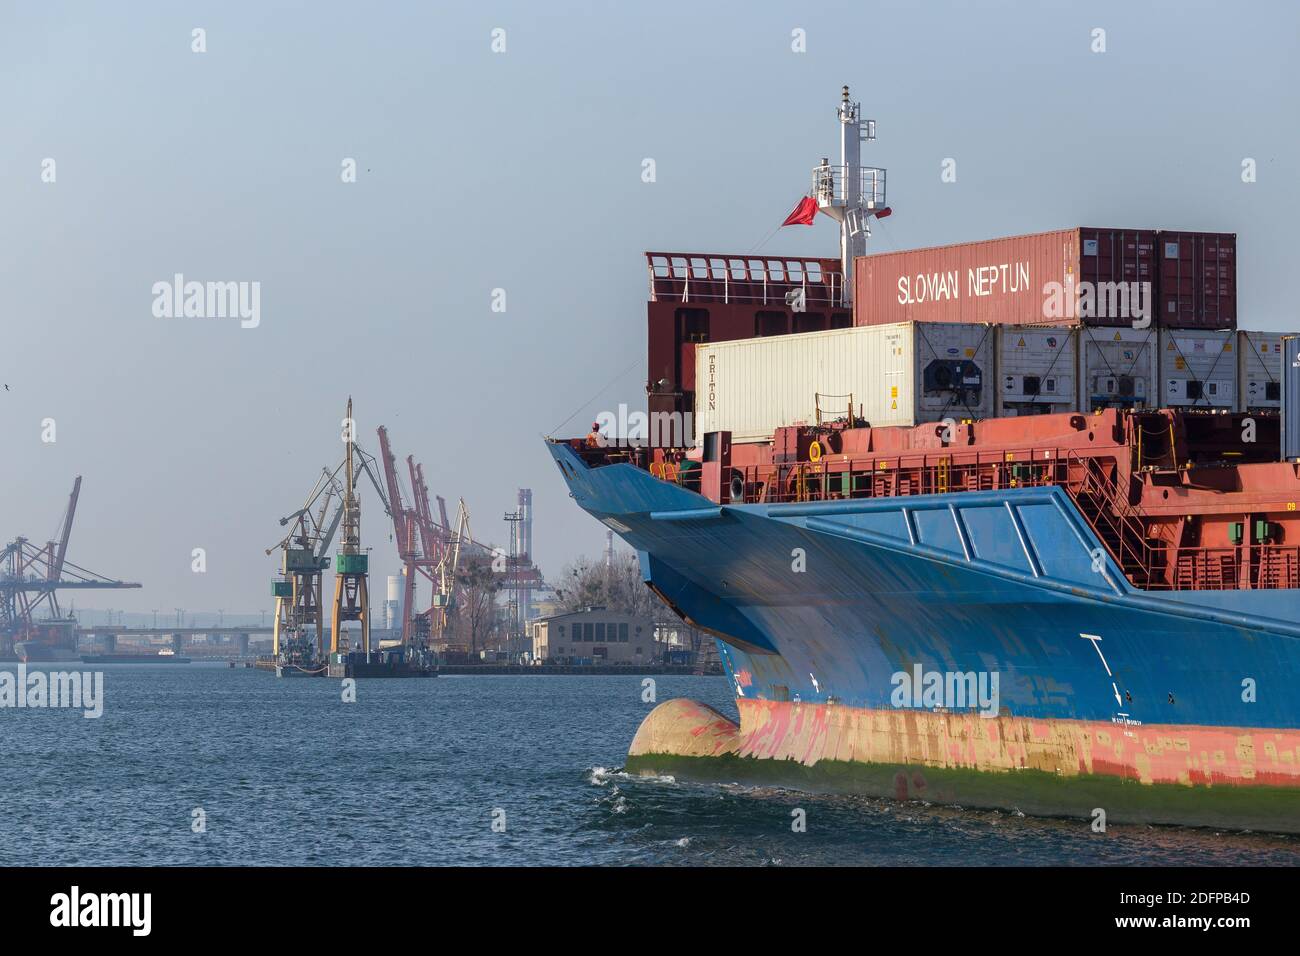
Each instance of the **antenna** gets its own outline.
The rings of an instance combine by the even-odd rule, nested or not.
[[[861,166],[861,144],[875,140],[875,120],[861,120],[861,104],[850,100],[849,87],[844,85],[837,113],[841,128],[841,164],[832,166],[825,157],[812,171],[813,191],[820,210],[840,222],[841,237],[841,262],[844,279],[844,302],[851,303],[853,295],[853,264],[855,257],[866,254],[866,241],[870,234],[869,222],[872,217],[885,218],[891,211],[886,204],[885,169]]]

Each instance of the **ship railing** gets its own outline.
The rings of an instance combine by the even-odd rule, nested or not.
[[[1146,513],[1123,493],[1117,480],[1107,473],[1102,459],[1069,453],[1071,479],[1067,486],[1081,511],[1108,548],[1132,584],[1145,590],[1300,589],[1300,546],[1271,543],[1225,546],[1185,546],[1150,537]],[[1090,497],[1081,502],[1079,491]]]
[[[1181,546],[1150,537],[1146,513],[1130,501],[1108,469],[1115,459],[1105,455],[1092,456],[1070,449],[1048,447],[977,453],[918,453],[849,458],[827,454],[816,460],[732,467],[730,480],[723,480],[723,503],[779,503],[881,498],[1061,485],[1131,583],[1144,590],[1211,590],[1300,588],[1300,545],[1259,544],[1224,547]],[[655,476],[699,490],[700,471],[675,467],[658,469]]]
[[[844,307],[845,303],[843,278],[838,260],[803,257],[769,257],[708,254],[646,252],[650,301],[711,302],[775,305],[795,305],[796,299],[801,298],[803,306]]]
[[[847,175],[852,183],[852,170],[846,173],[846,166],[835,164],[822,164],[812,168],[812,192],[820,207],[834,206],[843,207],[849,203],[845,180]],[[868,209],[882,209],[886,204],[886,169],[874,167],[858,167],[857,200],[860,205]]]
[[[1257,544],[1213,547],[1170,547],[1170,566],[1174,571],[1168,587],[1178,590],[1295,589],[1300,588],[1300,545]]]
[[[976,453],[974,460],[948,453],[929,453],[851,458],[833,455],[810,461],[733,467],[733,488],[744,488],[741,496],[729,499],[735,503],[778,503],[886,497],[1059,485],[1066,480],[1065,462],[1060,449],[1029,448],[991,453]]]
[[[1115,461],[1092,456],[1082,456],[1071,450],[1067,455],[1067,470],[1069,477],[1066,486],[1080,511],[1107,547],[1130,581],[1136,585],[1148,589],[1162,586],[1161,572],[1168,568],[1167,555],[1159,542],[1149,538],[1146,519],[1141,509],[1132,505],[1115,480],[1107,472],[1103,461]]]
[[[1183,546],[1160,542],[1150,546],[1162,558],[1159,566],[1168,569],[1168,576],[1153,579],[1143,586],[1149,590],[1251,590],[1300,589],[1300,545],[1286,545],[1263,543],[1226,546]]]

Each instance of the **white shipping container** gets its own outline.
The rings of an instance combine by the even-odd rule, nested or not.
[[[1080,410],[1089,411],[1105,407],[1141,408],[1158,406],[1160,394],[1158,372],[1159,341],[1156,329],[1086,327],[1081,328],[1080,357]]]
[[[1283,337],[1294,333],[1243,331],[1237,332],[1238,392],[1237,411],[1254,411],[1268,409],[1279,409],[1281,405],[1283,374],[1282,361]]]
[[[1236,408],[1238,367],[1235,332],[1180,329],[1166,329],[1160,331],[1160,376],[1162,384],[1162,405],[1169,407],[1189,407],[1232,410]]]
[[[1071,412],[1079,409],[1078,378],[1079,347],[1082,334],[1078,328],[1064,327],[1054,328],[1002,325],[997,327],[997,382],[995,415],[1002,416]]]
[[[1282,440],[1282,461],[1300,461],[1300,337],[1286,336],[1282,344],[1283,353],[1282,372],[1283,379],[1281,420]]]
[[[712,431],[731,431],[734,443],[770,440],[777,427],[843,418],[850,404],[872,426],[912,425],[930,421],[988,418],[993,414],[993,327],[960,323],[923,323],[911,322],[696,345],[695,429],[697,437]]]

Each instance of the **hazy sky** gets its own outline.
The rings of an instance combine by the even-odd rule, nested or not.
[[[1266,330],[1300,328],[1293,288],[1300,214],[1300,14],[1295,3],[860,3],[56,3],[0,3],[0,280],[3,461],[0,538],[51,536],[76,473],[85,480],[69,558],[146,588],[78,600],[83,607],[268,609],[278,518],[296,508],[321,467],[342,455],[338,423],[352,394],[362,443],[375,448],[374,427],[388,424],[398,452],[422,459],[432,492],[468,501],[475,536],[500,543],[519,486],[535,489],[535,557],[552,577],[574,556],[603,548],[603,529],[574,506],[540,439],[580,407],[563,432],[581,435],[597,411],[644,404],[645,248],[749,253],[805,192],[812,164],[837,152],[836,100],[845,82],[879,127],[865,162],[887,167],[893,216],[872,237],[877,251],[1084,225],[1237,231],[1242,325]],[[178,273],[190,280],[260,282],[260,325],[242,329],[238,319],[155,318],[152,285]],[[363,498],[363,536],[373,550],[374,594],[397,566],[386,517],[371,494]],[[837,255],[836,227],[824,217],[814,228],[785,228],[762,251]],[[191,573],[193,548],[207,549],[207,573]],[[957,160],[957,183],[940,182],[944,159]],[[1242,159],[1257,161],[1257,183],[1242,183]],[[206,53],[191,52],[193,28],[206,30]],[[807,53],[791,52],[794,29],[806,30]],[[642,182],[642,159],[655,159],[657,182]],[[491,311],[494,288],[506,289],[506,313]],[[340,181],[347,157],[357,160],[357,182]],[[493,28],[505,30],[506,53],[491,51]],[[45,418],[56,420],[56,442],[41,441]],[[1092,52],[1094,28],[1105,29],[1105,53]],[[55,160],[55,183],[41,181],[45,159]]]

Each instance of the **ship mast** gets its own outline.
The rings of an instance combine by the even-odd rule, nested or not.
[[[848,86],[844,86],[837,113],[841,128],[841,163],[835,167],[825,157],[813,171],[813,192],[820,210],[840,222],[841,265],[844,284],[843,302],[850,305],[853,295],[853,264],[855,257],[866,254],[866,242],[870,235],[870,219],[887,217],[891,212],[886,205],[885,172],[884,168],[864,167],[861,163],[861,144],[875,139],[875,121],[861,119],[861,104],[850,100]]]

